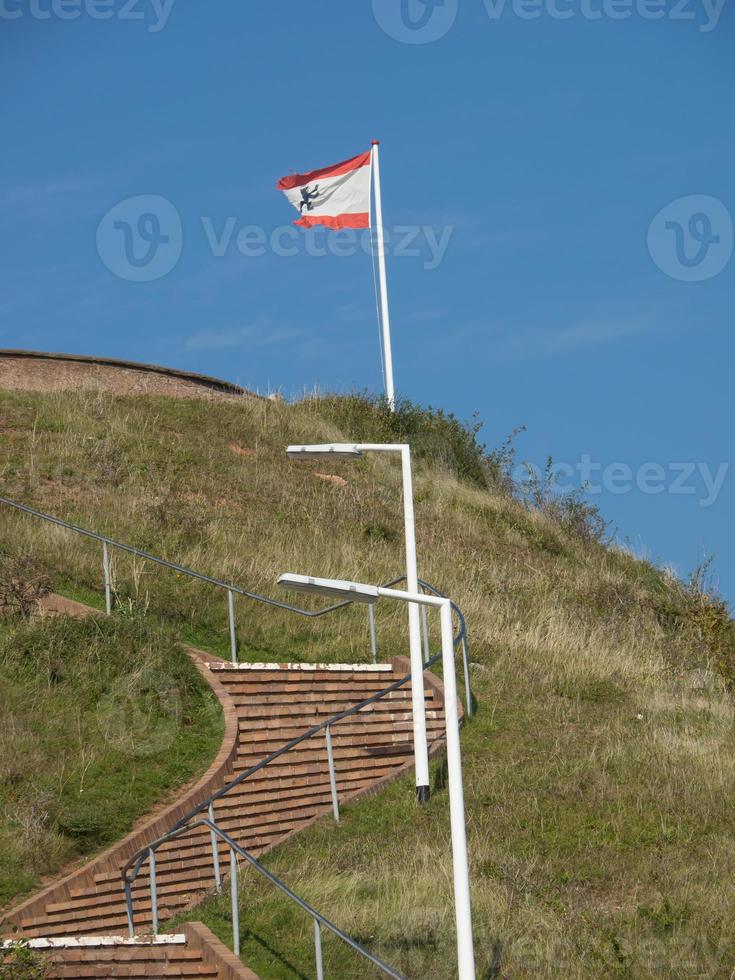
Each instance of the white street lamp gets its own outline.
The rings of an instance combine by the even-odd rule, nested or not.
[[[347,581],[326,579],[294,574],[282,574],[278,580],[278,584],[293,591],[316,593],[373,604],[380,596],[406,601],[411,609],[420,605],[438,607],[440,611],[447,751],[447,760],[454,889],[458,972],[459,980],[475,980],[470,893],[457,701],[451,604],[450,599]]]
[[[364,452],[387,452],[400,453],[402,466],[407,590],[412,593],[419,593],[416,551],[415,524],[410,447],[405,444],[349,444],[294,445],[287,447],[287,455],[292,459],[307,458],[352,459],[361,458]],[[410,655],[412,683],[412,708],[414,739],[416,798],[422,803],[429,800],[429,777],[422,653],[419,608],[414,604],[408,606]]]

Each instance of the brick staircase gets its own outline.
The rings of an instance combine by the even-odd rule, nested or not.
[[[47,940],[31,940],[31,950],[44,965],[46,980],[86,980],[90,978],[126,978],[130,980],[145,980],[150,977],[172,977],[226,980],[258,980],[257,976],[249,970],[223,946],[213,933],[199,922],[185,925],[183,933],[133,940],[117,937]],[[0,972],[3,965],[10,971],[10,950],[0,951]]]
[[[120,868],[145,845],[170,830],[174,823],[243,771],[313,725],[377,693],[408,672],[408,660],[398,657],[389,665],[228,664],[200,651],[188,651],[224,706],[225,737],[217,758],[203,778],[182,799],[92,862],[5,914],[0,928],[15,938],[125,935],[128,929]],[[218,825],[240,845],[258,856],[331,811],[332,805],[324,734],[306,740],[219,799],[214,809]],[[412,767],[411,687],[409,683],[333,726],[332,739],[340,804],[369,794]],[[214,889],[213,852],[208,828],[200,827],[158,849],[156,862],[159,919],[160,923],[194,905]],[[443,746],[444,719],[442,686],[439,681],[427,673],[425,681],[429,750],[435,752]],[[212,966],[181,954],[189,949],[189,943],[166,952],[173,958],[148,966],[147,976],[230,976],[225,973],[195,972]],[[148,870],[145,864],[133,886],[136,933],[150,932],[151,912]],[[75,969],[85,954],[75,950],[67,961],[62,957],[53,969]],[[58,973],[51,976],[139,976],[135,973]],[[139,947],[117,946],[114,955],[125,956],[126,948],[141,956]],[[228,866],[228,852],[220,844],[223,875]],[[231,976],[253,976],[249,971]]]

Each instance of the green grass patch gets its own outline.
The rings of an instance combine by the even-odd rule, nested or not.
[[[403,572],[401,482],[399,461],[377,454],[358,461],[288,461],[283,450],[289,443],[407,440],[414,448],[418,555],[421,575],[457,600],[467,617],[477,713],[462,735],[478,976],[485,978],[730,978],[735,964],[735,847],[732,831],[735,790],[734,629],[728,608],[697,581],[687,586],[654,565],[581,532],[579,511],[515,500],[504,479],[510,448],[484,456],[475,427],[406,403],[395,416],[369,398],[311,398],[291,405],[250,399],[203,402],[98,394],[0,393],[4,429],[0,455],[6,495],[210,575],[283,600],[274,581],[285,570],[381,583]],[[143,676],[130,716],[158,721],[164,737],[210,730],[198,722],[172,731],[160,706],[178,639],[230,656],[225,593],[124,554],[112,553],[115,616],[94,624],[30,626],[28,652],[21,628],[2,644],[11,666],[3,668],[2,819],[0,874],[5,896],[32,888],[39,875],[110,840],[196,764],[190,749],[141,759],[119,733],[118,686]],[[445,774],[439,761],[431,771],[435,791],[428,807],[415,806],[410,777],[360,805],[345,807],[339,828],[326,820],[267,856],[266,863],[319,910],[412,978],[450,979],[454,972],[454,933]],[[370,649],[366,610],[354,607],[311,620],[238,597],[236,611],[241,660],[366,662]],[[263,978],[314,976],[312,923],[251,874],[243,876],[241,919],[244,957]],[[38,560],[62,593],[102,608],[101,549],[97,544],[0,508],[1,551]],[[382,602],[376,609],[380,660],[407,653],[405,608]],[[355,956],[325,937],[327,976],[371,976]],[[193,911],[229,944],[229,911],[224,898]],[[25,855],[14,851],[19,829],[33,845]],[[180,702],[198,704],[196,691],[184,684]],[[309,609],[325,605],[303,596]]]
[[[181,784],[205,770],[221,743],[223,727],[219,705],[169,630],[135,618],[117,616],[110,619],[49,619],[0,627],[0,686],[4,692],[0,729],[0,904],[35,888],[42,876],[54,873],[68,861],[104,847],[127,833],[136,819]]]

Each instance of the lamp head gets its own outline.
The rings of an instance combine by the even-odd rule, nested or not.
[[[328,579],[296,574],[286,573],[279,576],[277,581],[278,585],[291,591],[323,595],[337,598],[366,603],[375,603],[379,597],[379,589],[375,586],[343,580]]]

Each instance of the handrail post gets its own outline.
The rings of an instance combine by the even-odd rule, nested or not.
[[[231,911],[233,935],[233,952],[238,957],[240,953],[239,911],[237,856],[235,850],[231,846],[230,851],[230,874],[231,896]]]
[[[151,896],[152,930],[154,936],[158,934],[158,907],[157,894],[156,863],[155,852],[152,847],[149,851],[149,869]]]
[[[106,615],[111,615],[112,606],[111,599],[111,586],[110,563],[108,546],[107,541],[103,541],[103,569],[104,581],[105,599]]]
[[[420,610],[422,626],[424,657],[424,663],[426,664],[430,659],[429,630],[428,628],[427,607],[422,605]]]
[[[238,663],[237,640],[234,607],[234,595],[231,589],[227,589],[228,601],[229,625],[230,636],[231,662],[234,664]]]
[[[314,931],[315,953],[316,972],[317,980],[324,980],[323,964],[321,938],[321,928],[319,920],[314,917]]]
[[[462,635],[462,643],[463,665],[466,707],[468,718],[473,716],[472,696],[469,667],[468,651],[466,635]]]
[[[124,888],[125,892],[126,910],[128,923],[129,937],[132,939],[135,935],[133,910],[131,882],[126,879]]]
[[[218,842],[217,835],[214,829],[210,828],[210,834],[212,847],[214,871],[215,885],[216,893],[221,894],[221,873]],[[214,805],[211,801],[208,809],[209,819],[212,824],[215,824]]]
[[[333,811],[335,822],[339,822],[339,804],[335,770],[330,725],[325,726],[325,736],[327,752],[329,773]]]
[[[377,663],[377,641],[375,617],[374,603],[368,603],[368,612],[370,633],[371,649],[372,662]]]

